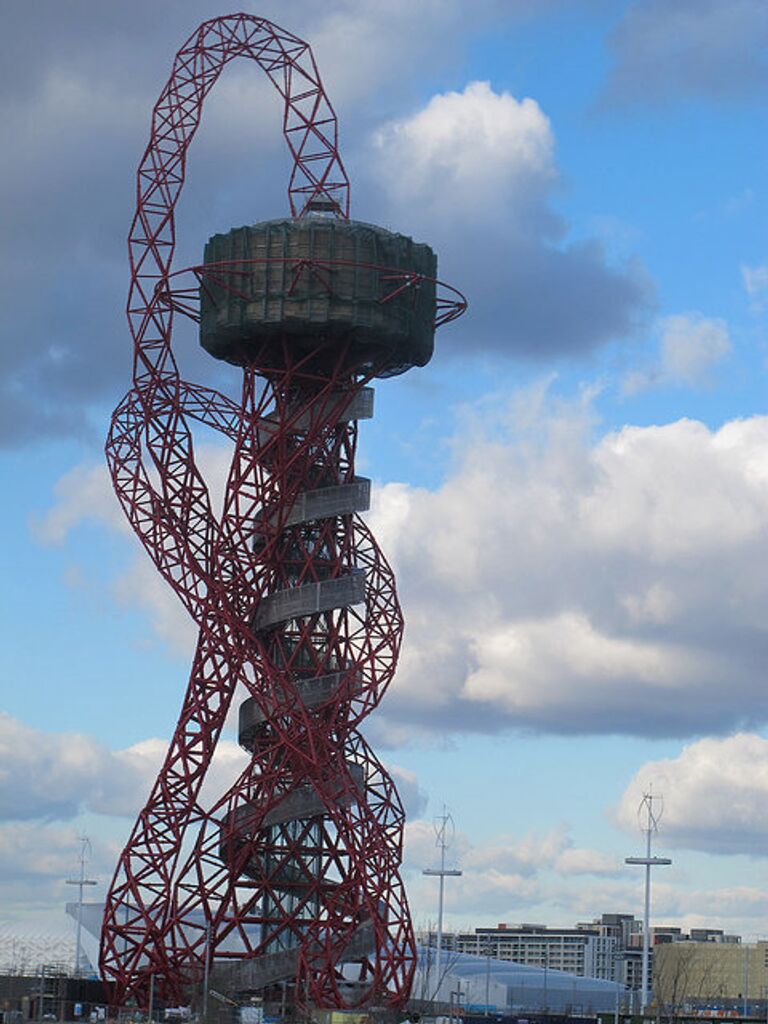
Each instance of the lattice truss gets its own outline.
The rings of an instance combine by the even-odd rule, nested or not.
[[[284,98],[283,131],[294,161],[289,190],[292,216],[299,219],[312,204],[348,218],[350,188],[337,148],[337,122],[307,43],[261,19],[242,13],[205,22],[182,47],[153,113],[151,138],[138,170],[138,203],[129,238],[131,281],[127,312],[135,348],[133,386],[114,413],[106,450],[113,483],[126,515],[157,567],[200,628],[180,717],[159,775],[122,854],[107,898],[100,963],[118,1004],[132,997],[145,1006],[152,976],[156,994],[175,1004],[186,998],[208,965],[229,973],[230,987],[254,990],[288,979],[298,1003],[335,1007],[380,1003],[400,1006],[408,996],[415,959],[414,941],[400,875],[403,811],[391,779],[356,729],[375,706],[395,673],[403,623],[390,568],[356,510],[367,507],[367,482],[354,475],[358,419],[369,415],[375,365],[358,363],[348,345],[319,341],[298,351],[286,340],[280,355],[255,350],[243,373],[241,402],[181,379],[170,343],[175,310],[169,283],[175,240],[175,208],[183,184],[187,151],[199,124],[203,101],[227,63],[240,55],[257,61]],[[247,768],[214,806],[201,807],[200,791],[238,683],[249,693],[240,710],[240,742],[252,755]],[[225,436],[233,452],[222,512],[217,516],[195,458],[191,426],[196,421]]]

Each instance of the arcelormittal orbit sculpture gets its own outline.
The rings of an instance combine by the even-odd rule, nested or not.
[[[459,315],[465,304],[460,294],[437,283],[433,250],[401,235],[349,220],[349,185],[337,148],[337,124],[308,44],[263,19],[240,13],[203,23],[182,47],[153,114],[151,139],[138,169],[137,206],[129,237],[131,280],[127,312],[134,343],[133,386],[114,414],[106,452],[116,492],[134,530],[199,627],[199,639],[179,721],[157,781],[123,851],[107,898],[100,963],[117,1004],[133,997],[145,1007],[151,987],[165,1001],[180,1003],[208,970],[219,989],[266,994],[279,983],[298,1004],[326,1007],[401,1005],[407,997],[416,953],[400,875],[403,811],[391,780],[356,728],[377,704],[394,674],[403,627],[392,572],[358,513],[369,507],[369,481],[354,474],[357,421],[372,416],[372,381],[429,361],[435,327]],[[202,265],[174,273],[175,209],[204,99],[229,61],[240,56],[255,59],[284,98],[283,132],[294,162],[289,188],[291,217],[232,230],[209,240]],[[242,370],[240,403],[180,378],[171,343],[173,320],[179,314],[199,320],[202,346]],[[204,808],[199,793],[237,686],[247,695],[239,710],[239,738],[251,761],[227,793]],[[194,454],[191,425],[196,421],[221,433],[231,445],[232,457],[222,511],[215,514]]]

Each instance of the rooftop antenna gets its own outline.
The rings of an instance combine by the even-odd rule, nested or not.
[[[443,932],[444,887],[446,877],[457,877],[462,875],[462,871],[456,868],[446,868],[446,851],[455,836],[455,822],[443,804],[443,813],[435,818],[434,827],[436,838],[436,845],[440,850],[440,867],[424,869],[422,875],[439,877],[437,942],[435,959],[436,984],[434,997],[438,996],[442,979],[441,974],[441,959]]]
[[[638,810],[640,829],[646,836],[646,857],[625,857],[625,864],[645,866],[645,888],[644,907],[641,994],[641,1013],[644,1013],[649,1000],[649,973],[650,939],[649,929],[651,868],[655,866],[670,865],[673,861],[669,858],[651,856],[652,835],[657,832],[663,812],[663,798],[652,793],[652,787],[650,784],[647,792],[643,794]]]
[[[82,924],[83,902],[83,890],[85,886],[94,886],[98,884],[96,880],[86,879],[85,874],[86,860],[92,849],[88,836],[80,836],[81,847],[79,861],[80,865],[79,878],[66,880],[66,884],[78,885],[78,907],[76,933],[76,946],[74,970],[74,976],[77,978],[81,977],[84,958],[82,948]]]

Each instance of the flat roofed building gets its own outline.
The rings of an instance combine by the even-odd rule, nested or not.
[[[694,928],[690,928],[690,940],[696,942],[710,942],[736,944],[741,943],[741,937],[737,935],[724,933],[722,929]]]
[[[477,928],[471,932],[448,932],[443,934],[443,949],[450,951],[517,963],[548,970],[556,970],[579,976],[614,980],[615,938],[579,928],[551,928],[538,924],[523,924],[512,927],[502,922],[495,928]],[[436,946],[436,932],[420,934],[420,939],[425,945]]]
[[[687,941],[661,944],[655,948],[654,994],[659,1006],[669,1010],[688,1004],[696,1006],[721,1008],[730,1001],[742,1008],[744,1002],[756,1002],[761,1008],[765,1007],[768,993],[768,941],[761,941],[751,944],[711,939],[703,942]]]

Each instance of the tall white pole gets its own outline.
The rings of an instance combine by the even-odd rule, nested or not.
[[[650,899],[651,877],[651,830],[649,827],[646,834],[645,879],[643,929],[642,970],[641,988],[642,992],[641,1009],[644,1013],[648,1002],[649,980],[650,942]]]
[[[441,853],[440,860],[439,888],[438,911],[437,938],[437,946],[435,959],[437,983],[439,988],[441,977],[441,962],[443,931],[443,921],[445,872],[445,852],[446,846],[444,834],[441,834],[440,849]]]
[[[86,853],[90,847],[90,843],[87,837],[83,836],[80,840],[81,844],[79,879],[67,879],[65,884],[78,885],[78,894],[76,932],[76,946],[74,972],[74,977],[80,977],[83,963],[82,936],[83,890],[85,886],[95,886],[97,881],[85,878]]]
[[[444,805],[442,814],[435,822],[436,845],[440,848],[440,868],[423,870],[423,874],[429,876],[439,876],[437,943],[435,961],[436,980],[433,999],[438,997],[442,980],[441,969],[441,960],[443,937],[444,879],[448,876],[461,876],[462,872],[457,869],[447,869],[445,865],[446,861],[446,851],[448,844],[448,829],[453,827],[453,820]]]
[[[652,856],[652,835],[658,828],[660,814],[655,814],[653,808],[655,798],[650,790],[644,795],[640,805],[639,814],[646,813],[646,822],[640,826],[646,837],[646,849],[644,857],[626,857],[624,863],[645,866],[645,880],[642,963],[640,1011],[644,1013],[649,1002],[650,988],[650,904],[651,868],[655,866],[668,865],[672,863],[671,859]]]

